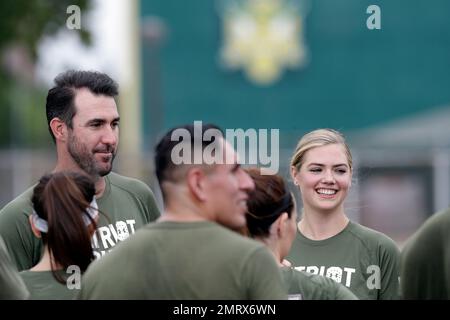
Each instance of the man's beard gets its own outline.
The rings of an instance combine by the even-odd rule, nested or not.
[[[80,142],[74,134],[69,134],[68,147],[68,151],[71,156],[77,165],[84,171],[89,175],[93,177],[102,177],[110,173],[112,166],[116,153],[114,149],[111,145],[106,145],[102,151],[111,152],[112,156],[109,168],[106,169],[99,165],[98,165],[93,153],[89,152],[85,145]],[[92,152],[97,152],[101,150],[95,150]]]

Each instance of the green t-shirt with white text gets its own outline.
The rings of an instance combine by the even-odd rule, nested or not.
[[[357,297],[348,289],[344,286],[329,278],[300,271],[298,271],[290,267],[282,267],[281,269],[284,282],[288,290],[288,296],[290,300],[357,300]]]
[[[122,176],[112,172],[105,177],[106,184],[104,193],[97,201],[99,208],[107,217],[100,215],[97,232],[94,236],[92,241],[95,257],[99,258],[109,251],[119,242],[124,240],[142,226],[157,219],[160,215],[152,192],[146,184],[138,180]],[[42,251],[42,241],[33,235],[28,218],[32,211],[31,199],[34,185],[4,207],[0,212],[0,234],[3,238],[7,248],[19,271],[28,270],[39,262]]]
[[[381,233],[350,221],[346,227],[338,234],[327,239],[317,241],[307,238],[298,231],[290,252],[287,259],[296,270],[317,274],[330,278],[350,289],[359,299],[372,300],[399,299],[399,251],[393,240]]]
[[[173,222],[165,221],[150,224],[141,229],[126,241],[120,244],[109,254],[91,264],[83,277],[79,299],[164,299],[249,300],[273,300],[286,299],[287,295],[281,277],[281,273],[273,256],[263,244],[242,236],[211,221],[189,222]]]

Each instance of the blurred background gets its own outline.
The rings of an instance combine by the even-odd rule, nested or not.
[[[0,6],[0,208],[31,185],[43,174],[53,169],[55,162],[54,146],[48,133],[45,115],[45,97],[55,75],[69,68],[105,71],[120,83],[119,107],[121,115],[120,151],[115,163],[115,171],[146,181],[158,193],[152,166],[152,148],[157,138],[172,126],[197,121],[212,122],[229,129],[280,129],[279,173],[287,177],[289,159],[298,140],[305,133],[316,128],[329,127],[342,131],[347,137],[356,165],[351,193],[346,202],[347,214],[356,221],[387,234],[401,245],[434,212],[449,207],[450,201],[450,2],[446,0],[423,1],[337,0],[202,0],[188,1],[166,0],[3,0]],[[74,4],[80,9],[80,28],[73,28],[75,11],[67,9]],[[374,11],[366,11],[371,4],[379,6],[379,29],[367,28],[377,23]]]

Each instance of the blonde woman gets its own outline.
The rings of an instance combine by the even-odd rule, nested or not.
[[[399,251],[395,243],[386,235],[349,220],[345,212],[344,203],[351,185],[353,170],[352,156],[349,148],[342,134],[332,129],[317,129],[303,136],[300,140],[291,159],[291,175],[295,185],[300,189],[303,205],[303,213],[297,225],[297,234],[287,260],[298,270],[326,276],[346,286],[360,299],[397,299],[399,291]]]

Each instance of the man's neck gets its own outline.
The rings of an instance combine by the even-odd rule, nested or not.
[[[165,206],[164,212],[158,220],[159,221],[170,221],[183,222],[206,221],[212,221],[203,214],[202,209],[189,202],[180,202],[172,201]]]
[[[69,171],[73,171],[88,175],[93,180],[95,184],[96,192],[95,194],[96,198],[100,198],[103,194],[106,188],[106,181],[105,177],[96,176],[94,177],[88,174],[77,166],[64,166],[59,163],[58,163],[52,172]]]
[[[158,222],[170,221],[175,222],[192,222],[205,221],[209,221],[209,220],[196,214],[182,213],[174,213],[166,210],[161,216],[158,220]]]
[[[95,185],[96,191],[95,196],[97,199],[101,197],[103,194],[106,188],[106,181],[105,177],[98,177],[96,183],[95,181]]]

